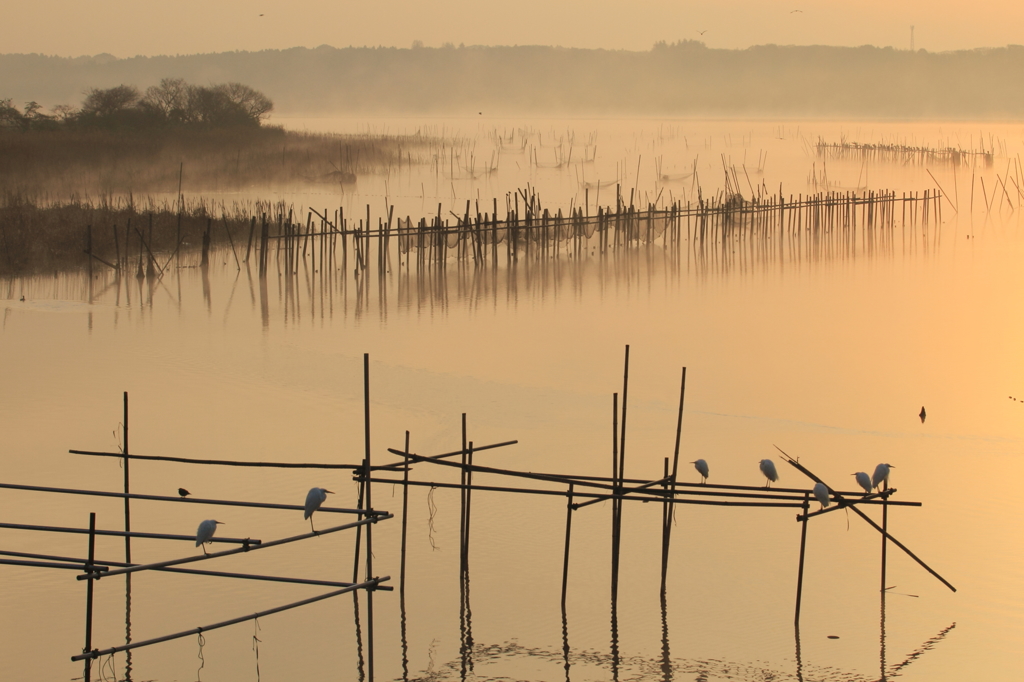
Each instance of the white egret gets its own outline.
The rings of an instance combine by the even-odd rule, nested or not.
[[[827,486],[821,482],[817,482],[814,486],[812,492],[814,496],[821,505],[822,510],[830,505],[830,494]]]
[[[709,473],[709,468],[707,462],[703,459],[698,459],[697,461],[691,462],[702,477],[702,483],[706,483]]]
[[[890,472],[890,468],[894,468],[894,466],[887,463],[879,463],[875,469],[872,478],[873,487],[877,488],[884,482],[888,488],[888,480]]]
[[[202,546],[205,555],[207,553],[205,547],[205,543],[211,543],[218,524],[223,524],[223,522],[211,519],[201,521],[197,529],[196,538],[196,546]]]
[[[333,494],[333,492],[323,488],[315,487],[310,489],[307,494],[304,506],[304,519],[309,519],[312,532],[316,534],[311,517],[315,511],[319,509],[322,504],[326,499],[328,493]]]
[[[855,478],[857,483],[864,489],[866,493],[871,493],[873,486],[871,478],[866,472],[859,472],[852,474]]]
[[[759,463],[759,467],[761,472],[766,478],[768,481],[765,488],[770,487],[771,482],[777,481],[779,477],[774,462],[770,459],[762,459]]]

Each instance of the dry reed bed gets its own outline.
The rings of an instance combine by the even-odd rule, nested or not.
[[[157,202],[150,199],[140,205],[118,200],[98,202],[72,201],[38,205],[19,195],[8,194],[0,202],[0,275],[13,276],[53,271],[77,270],[87,265],[92,254],[94,267],[121,265],[126,270],[149,269],[152,260],[156,269],[163,267],[170,254],[190,252],[200,245],[209,228],[212,241],[226,244],[246,239],[257,215],[286,216],[290,208],[281,203],[258,202],[227,205],[199,199],[176,202]]]
[[[265,188],[326,183],[334,184],[354,182],[358,175],[389,172],[411,164],[429,163],[440,141],[427,135],[341,135],[286,131],[275,127],[208,131],[171,129],[150,133],[116,132],[86,129],[24,132],[0,128],[0,185],[6,192],[24,195],[42,203],[79,195],[171,194],[229,191],[255,187]]]

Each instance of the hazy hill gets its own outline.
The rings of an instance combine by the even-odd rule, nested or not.
[[[671,45],[659,44],[647,52],[570,49],[551,47],[334,48],[330,47],[119,59],[108,55],[70,59],[37,55],[0,55],[0,98],[12,97],[16,106],[33,99],[48,108],[58,104],[79,104],[87,88],[132,84],[144,89],[165,77],[179,77],[197,83],[238,81],[264,92],[274,101],[277,113],[425,113],[488,114],[513,113],[677,115],[944,118],[1024,118],[1024,46],[940,53],[914,52],[874,47],[758,46],[743,50],[710,49],[693,40]]]

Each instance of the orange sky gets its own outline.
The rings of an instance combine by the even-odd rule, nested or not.
[[[5,4],[0,29],[0,52],[33,52],[69,56],[109,52],[119,57],[330,45],[337,47],[375,45],[407,47],[419,39],[428,47],[450,42],[456,45],[537,44],[577,47],[645,50],[658,40],[700,39],[711,47],[741,48],[757,44],[889,45],[904,49],[910,46],[910,25],[915,25],[916,48],[938,51],[1024,43],[1024,2],[963,3],[952,0],[844,3],[819,0],[640,0],[630,3],[587,0],[522,0],[504,4],[475,0],[378,0],[359,3],[318,0],[181,0],[175,3],[155,3],[132,0],[18,0]]]

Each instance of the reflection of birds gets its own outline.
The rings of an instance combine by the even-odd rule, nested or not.
[[[697,471],[699,472],[702,477],[702,483],[706,483],[709,473],[709,468],[707,462],[703,459],[698,459],[692,463]]]
[[[830,498],[829,491],[826,485],[821,482],[817,482],[814,486],[812,492],[814,496],[821,505],[822,510],[830,505]]]
[[[187,489],[180,487],[178,489],[178,493],[181,498],[184,498],[191,494],[190,493]]]
[[[771,482],[774,482],[778,480],[778,474],[773,461],[769,459],[762,459],[759,463],[760,472],[769,480],[765,487],[770,487]]]
[[[918,416],[923,424],[924,423],[926,419],[927,415],[926,411],[924,406],[923,405],[920,412]]]
[[[872,477],[872,485],[877,488],[883,481],[888,488],[888,480],[890,472],[890,468],[894,468],[894,466],[887,463],[879,463],[876,467]]]
[[[310,489],[305,500],[304,511],[304,519],[309,519],[312,532],[316,532],[313,526],[312,517],[313,513],[320,508],[322,504],[326,499],[326,495],[334,492],[321,488],[315,487]]]
[[[204,554],[207,554],[204,544],[211,542],[216,530],[216,525],[224,523],[213,519],[209,519],[201,522],[198,527],[196,535],[196,546],[203,546]]]
[[[853,474],[858,484],[864,489],[866,493],[870,493],[873,488],[871,477],[865,472],[858,472]]]

